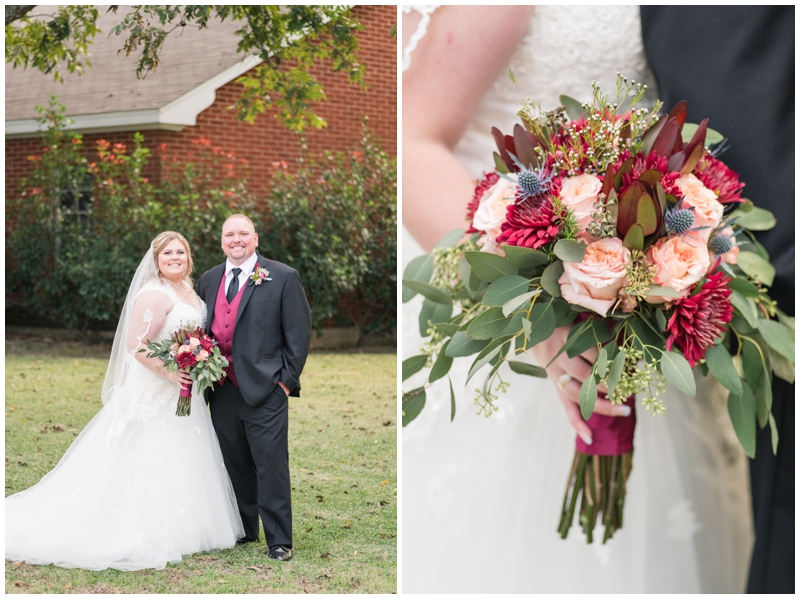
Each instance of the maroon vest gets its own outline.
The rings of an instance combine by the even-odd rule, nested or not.
[[[240,288],[232,303],[228,303],[225,291],[226,275],[223,275],[217,295],[214,310],[214,316],[211,325],[211,335],[217,342],[221,353],[225,356],[229,363],[227,375],[238,388],[238,383],[235,376],[232,352],[234,330],[239,307],[246,284]]]

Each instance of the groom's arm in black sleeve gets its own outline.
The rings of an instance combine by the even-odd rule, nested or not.
[[[303,369],[309,350],[311,334],[311,319],[309,306],[300,277],[297,271],[292,270],[283,291],[281,302],[281,316],[284,340],[283,363],[280,379],[288,388],[291,396],[299,397],[300,387],[299,379]]]

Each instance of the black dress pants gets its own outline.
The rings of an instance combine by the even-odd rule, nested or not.
[[[246,540],[258,540],[258,515],[262,520],[267,546],[282,545],[292,547],[291,489],[288,453],[288,399],[279,385],[262,403],[254,407],[245,402],[238,388],[227,378],[223,385],[210,393],[209,402],[213,425],[219,440],[224,462],[232,483],[243,523]]]

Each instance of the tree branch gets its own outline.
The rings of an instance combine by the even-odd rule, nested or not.
[[[35,5],[27,5],[23,6],[11,5],[5,5],[5,26],[20,19],[25,16],[37,6]]]

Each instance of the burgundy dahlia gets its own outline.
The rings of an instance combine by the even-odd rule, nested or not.
[[[501,232],[495,240],[499,243],[504,242],[512,245],[537,249],[555,240],[559,230],[558,222],[561,218],[554,212],[552,202],[549,197],[541,196],[516,204],[510,204],[507,209],[507,215],[506,222],[502,224]]]
[[[187,370],[194,366],[197,362],[196,357],[190,352],[186,352],[182,353],[179,353],[176,358],[179,367],[184,370]]]
[[[707,155],[700,160],[694,171],[694,175],[702,182],[704,186],[713,191],[718,197],[720,203],[742,202],[741,191],[746,184],[740,182],[738,174],[730,169],[721,161],[711,156]]]
[[[733,316],[733,307],[729,299],[732,291],[726,286],[730,280],[721,270],[710,276],[699,292],[692,296],[677,300],[674,305],[674,312],[667,325],[668,337],[666,341],[666,349],[670,352],[674,344],[678,345],[684,356],[692,367],[705,356],[707,348],[713,344],[715,338],[721,336],[726,330],[726,323],[730,322]]]
[[[467,209],[467,220],[471,223],[466,233],[474,233],[479,231],[472,226],[475,213],[479,207],[480,201],[486,191],[496,184],[500,177],[496,172],[489,172],[484,178],[476,187],[472,199],[469,203]]]

